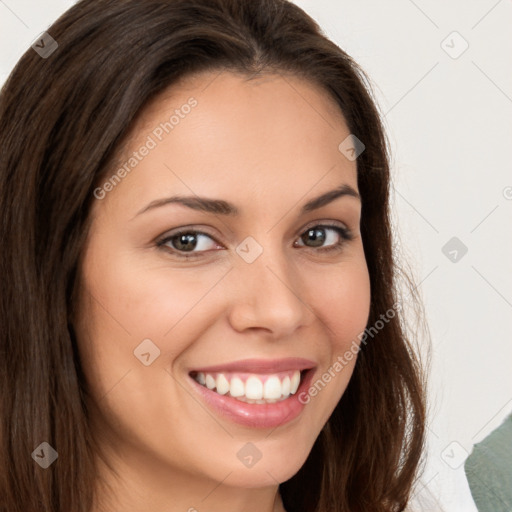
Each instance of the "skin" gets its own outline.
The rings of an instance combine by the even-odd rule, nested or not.
[[[252,80],[228,71],[203,73],[183,80],[152,101],[137,119],[123,157],[128,157],[145,142],[152,131],[192,96],[199,102],[105,198],[96,200],[91,211],[92,223],[81,266],[82,284],[79,317],[76,322],[80,354],[91,397],[91,429],[100,447],[99,473],[103,484],[97,486],[95,511],[210,511],[279,512],[284,510],[277,486],[297,473],[349,382],[356,358],[349,362],[306,406],[298,418],[274,429],[260,429],[239,425],[207,408],[188,375],[190,369],[251,358],[274,359],[297,356],[316,361],[316,380],[345,352],[366,326],[370,304],[370,284],[360,231],[361,201],[345,195],[318,209],[299,216],[302,204],[345,183],[357,190],[357,166],[338,150],[338,146],[350,133],[336,103],[322,90],[298,77],[269,73]],[[233,202],[241,212],[237,217],[196,211],[175,203],[136,214],[154,200],[176,194],[205,196]],[[159,248],[155,242],[184,226],[205,232],[212,238],[199,236],[194,259],[179,258],[179,240]],[[342,241],[341,249],[325,253],[306,236],[309,228],[330,222],[350,229],[354,239],[345,241],[334,231],[326,228],[323,248]],[[161,353],[148,367],[133,355],[140,343],[149,337]],[[249,265],[234,249],[250,235],[264,251]],[[249,441],[261,452],[261,459],[249,469],[235,455]],[[118,474],[115,479],[107,464]]]

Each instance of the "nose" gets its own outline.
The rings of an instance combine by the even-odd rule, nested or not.
[[[249,263],[240,258],[237,263],[231,277],[236,280],[235,291],[232,297],[229,319],[233,328],[240,332],[250,329],[254,330],[261,329],[271,334],[275,338],[285,338],[293,335],[297,329],[311,322],[314,317],[312,310],[307,301],[305,290],[301,289],[300,277],[287,261],[285,256],[282,252],[269,250],[265,247],[262,253],[254,262]]]

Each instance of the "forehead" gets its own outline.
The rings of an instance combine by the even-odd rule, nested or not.
[[[249,80],[247,76],[224,71],[193,75],[185,78],[151,100],[140,113],[115,165],[120,166],[132,160],[133,167],[108,199],[121,195],[133,205],[154,199],[156,194],[170,192],[222,196],[228,188],[234,200],[239,197],[249,200],[251,196],[274,193],[277,201],[280,196],[290,194],[297,198],[305,194],[318,183],[318,192],[346,182],[357,188],[356,164],[343,156],[337,147],[350,134],[339,107],[329,94],[318,86],[295,76],[276,74],[260,75]],[[145,146],[152,146],[143,158],[134,157],[134,153]]]
[[[154,117],[159,115],[166,104],[178,104],[192,95],[199,101],[212,103],[217,98],[216,106],[224,105],[234,107],[238,110],[243,105],[254,114],[265,103],[274,102],[274,107],[278,107],[275,100],[285,108],[292,104],[309,116],[318,115],[333,129],[335,125],[345,122],[339,106],[330,93],[318,84],[300,76],[282,71],[270,71],[250,75],[230,70],[210,70],[184,76],[149,101],[139,115],[134,131],[145,123],[151,122]],[[266,114],[271,115],[272,111]]]

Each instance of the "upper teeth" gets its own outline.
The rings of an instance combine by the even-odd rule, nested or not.
[[[286,399],[291,394],[295,394],[300,384],[300,371],[296,370],[292,372],[282,372],[279,374],[268,374],[264,375],[250,374],[245,376],[241,374],[236,375],[232,375],[225,373],[217,373],[213,374],[200,372],[195,376],[195,380],[209,389],[213,390],[222,395],[228,394],[243,401],[256,401],[256,403],[270,403]]]

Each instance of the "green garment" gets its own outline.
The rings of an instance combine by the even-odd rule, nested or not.
[[[479,512],[512,512],[512,415],[510,415],[500,427],[494,431],[481,442],[475,445],[471,454],[465,462],[465,470],[471,492]]]

